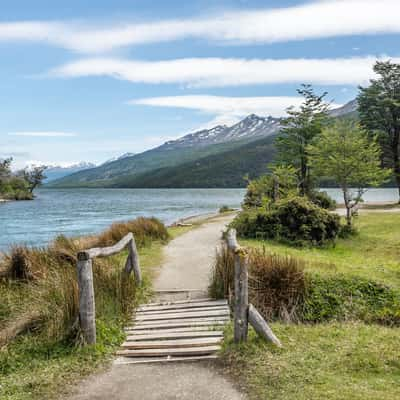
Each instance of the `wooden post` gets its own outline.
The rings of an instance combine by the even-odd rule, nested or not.
[[[247,256],[244,250],[238,245],[236,237],[236,229],[230,229],[226,238],[228,249],[234,253],[234,262],[235,266],[234,277],[234,297],[235,301],[234,308],[234,340],[236,344],[247,340],[248,328],[248,267]]]
[[[95,308],[95,302],[93,281],[92,260],[87,252],[80,252],[78,255],[77,269],[79,293],[79,313],[80,325],[83,333],[84,339],[87,344],[95,344],[96,342]]]
[[[257,333],[259,335],[268,341],[273,342],[277,347],[282,347],[281,343],[277,337],[276,337],[271,329],[267,323],[261,315],[254,306],[250,303],[248,311],[248,318],[249,322]]]
[[[140,266],[139,261],[138,253],[136,245],[134,238],[132,238],[129,243],[128,245],[128,249],[129,253],[125,267],[125,271],[128,275],[133,269],[135,280],[138,286],[142,285],[142,278]]]

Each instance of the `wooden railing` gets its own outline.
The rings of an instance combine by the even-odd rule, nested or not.
[[[77,258],[77,266],[79,297],[79,320],[84,339],[87,344],[96,344],[95,307],[95,300],[93,280],[92,259],[96,257],[107,257],[119,253],[127,247],[129,252],[125,265],[124,271],[128,275],[133,271],[136,283],[140,287],[142,279],[137,249],[133,234],[129,233],[118,242],[113,246],[101,248],[92,248],[78,253]]]
[[[228,250],[233,253],[234,257],[234,340],[236,344],[247,340],[248,332],[248,324],[250,323],[256,332],[262,337],[280,347],[281,343],[262,316],[252,304],[249,304],[248,295],[248,256],[246,250],[237,243],[236,233],[236,229],[230,229],[226,236],[226,242]]]

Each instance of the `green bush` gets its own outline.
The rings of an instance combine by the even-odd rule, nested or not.
[[[249,289],[249,300],[261,313],[268,320],[275,320],[312,323],[320,323],[332,321],[360,320],[367,323],[375,323],[391,326],[400,326],[400,291],[378,282],[355,276],[342,274],[324,275],[304,271],[305,266],[303,260],[292,257],[274,254],[258,249],[248,249]],[[222,248],[217,254],[214,266],[210,288],[210,295],[217,298],[225,298],[234,294],[234,259],[226,248]]]
[[[316,205],[324,209],[329,210],[335,210],[337,206],[337,202],[334,200],[325,192],[318,191],[314,190],[309,196],[309,199]]]
[[[325,210],[317,206],[305,198],[301,197],[295,197],[282,200],[276,203],[268,210],[260,208],[243,211],[236,217],[232,224],[240,236],[250,238],[274,239],[289,242],[296,245],[322,245],[335,239],[339,233],[340,227],[340,219],[338,215],[332,214]]]

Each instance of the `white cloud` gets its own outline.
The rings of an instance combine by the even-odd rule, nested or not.
[[[194,110],[216,116],[203,127],[211,127],[222,124],[230,125],[237,122],[240,119],[252,113],[260,115],[271,115],[275,117],[283,117],[286,113],[286,109],[291,106],[298,107],[303,101],[302,97],[279,96],[259,97],[230,97],[203,95],[188,95],[186,96],[176,96],[156,97],[137,99],[130,101],[129,104],[136,105],[143,105],[159,107],[181,108]],[[332,104],[332,107],[338,107],[338,104]]]
[[[26,41],[47,43],[81,52],[103,52],[126,46],[193,38],[199,38],[224,43],[268,43],[352,35],[369,35],[400,32],[400,2],[396,0],[320,0],[285,8],[232,11],[202,17],[170,20],[153,21],[141,23],[127,22],[99,27],[86,22],[62,22],[26,21],[0,23],[0,41]]]
[[[138,83],[158,84],[175,83],[198,87],[217,87],[241,85],[285,83],[295,83],[302,82],[328,85],[347,84],[351,85],[364,84],[374,75],[372,68],[377,58],[373,56],[360,57],[325,59],[254,59],[194,58],[178,59],[163,61],[133,61],[110,58],[92,58],[79,60],[59,67],[49,72],[50,77],[63,77],[107,76]],[[397,57],[392,61],[399,61]]]
[[[19,132],[11,132],[7,134],[10,136],[31,137],[75,137],[78,135],[75,133],[64,132],[54,131],[23,131]]]

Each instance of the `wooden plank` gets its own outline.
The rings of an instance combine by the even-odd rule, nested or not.
[[[229,312],[229,308],[225,305],[221,305],[223,306],[213,306],[209,307],[203,306],[205,307],[187,308],[171,309],[163,310],[165,309],[146,311],[148,310],[140,311],[136,311],[136,316],[148,315],[167,314],[165,315],[176,313],[194,312],[215,311],[221,310]]]
[[[137,324],[133,329],[138,330],[143,329],[141,330],[154,329],[171,328],[190,327],[207,326],[211,327],[214,326],[223,325],[227,323],[230,319],[224,319],[218,318],[220,319],[210,319],[198,320],[200,319],[195,320],[191,319],[187,320],[175,320],[173,323],[172,321],[165,323],[141,324]],[[129,330],[129,326],[127,329]]]
[[[144,330],[141,329],[137,330],[135,328],[125,329],[125,332],[129,335],[134,335],[138,334],[143,335],[148,335],[150,334],[155,335],[173,333],[197,332],[214,332],[214,330],[212,330],[213,326],[190,326],[192,327],[171,328],[167,327],[162,329]]]
[[[165,349],[151,349],[129,350],[120,350],[115,353],[119,356],[134,357],[148,357],[171,356],[192,356],[205,355],[212,354],[220,350],[220,346],[203,346],[205,347],[181,348],[177,348],[173,349],[169,348]]]
[[[117,365],[136,364],[162,363],[175,362],[185,362],[214,360],[219,357],[215,354],[210,355],[188,356],[185,357],[168,356],[153,358],[145,358],[135,357],[137,358],[121,357],[117,358],[113,363]]]
[[[149,321],[168,320],[181,319],[185,318],[218,317],[224,317],[230,315],[229,311],[225,309],[225,310],[200,311],[195,311],[183,313],[179,313],[161,314],[150,315],[144,314],[136,315],[135,322],[143,321]]]
[[[117,253],[123,250],[133,238],[133,234],[130,232],[125,236],[117,243],[113,246],[100,248],[92,248],[78,253],[78,259],[81,259],[85,258],[89,259],[97,257],[104,257],[112,255]]]
[[[259,335],[264,338],[264,339],[273,343],[278,347],[282,347],[280,340],[276,337],[272,330],[264,319],[254,306],[251,303],[249,306],[248,316],[249,322],[253,327],[257,333]]]
[[[211,346],[220,344],[223,339],[221,336],[217,338],[198,338],[186,339],[164,340],[138,341],[136,342],[132,341],[122,343],[122,348],[125,349],[170,349],[181,348],[198,347]]]
[[[152,303],[148,303],[142,306],[157,306],[175,304],[185,304],[202,302],[209,301],[215,301],[214,299],[208,298],[202,298],[200,299],[190,299],[184,300],[168,301],[156,302]]]
[[[161,333],[153,334],[155,333],[146,334],[142,334],[128,335],[126,339],[127,342],[132,341],[155,340],[171,339],[190,338],[215,337],[223,337],[223,331],[219,330],[220,331],[198,331],[176,332],[165,332],[161,331]]]
[[[228,304],[226,300],[205,301],[201,300],[202,301],[188,302],[182,302],[164,303],[160,303],[152,305],[143,305],[137,308],[136,312],[149,311],[173,310],[177,310],[183,308],[196,308],[200,307],[223,306],[227,306]]]
[[[223,321],[224,322],[229,321],[229,316],[217,316],[215,317],[210,317],[188,318],[184,318],[169,320],[163,320],[137,321],[133,326],[137,328],[140,327],[154,325],[161,325],[166,327],[170,325],[183,324],[191,324],[188,326],[195,326],[199,323],[204,322],[210,323]]]

